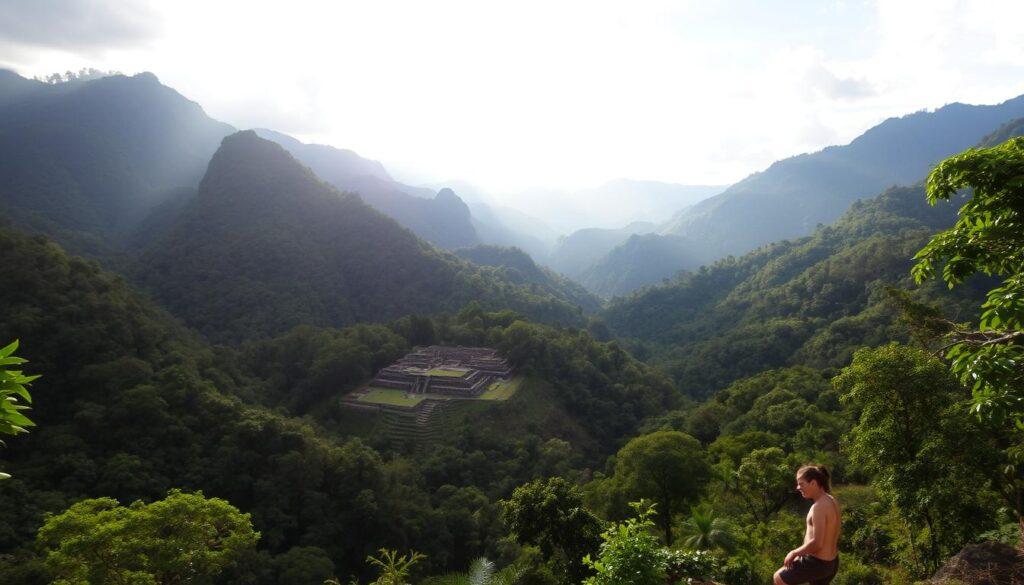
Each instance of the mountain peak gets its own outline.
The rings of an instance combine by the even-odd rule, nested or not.
[[[129,78],[140,82],[159,84],[161,83],[159,79],[155,74],[151,72],[146,71],[135,74]]]
[[[461,198],[460,199],[451,188],[446,187],[439,190],[435,198],[440,201],[447,201],[452,202],[457,201],[461,203],[463,202]]]
[[[252,203],[258,200],[272,200],[284,193],[334,193],[333,189],[320,181],[311,171],[296,160],[290,153],[277,143],[261,138],[252,130],[243,130],[225,137],[210,161],[207,171],[200,185],[199,195],[202,200],[211,197],[222,199],[226,196],[238,202]]]
[[[259,137],[254,130],[243,130],[227,136],[222,139],[220,147],[214,155],[214,160],[218,157],[229,160],[250,159],[254,157],[265,159],[289,160],[298,165],[297,161],[282,147],[276,143]]]

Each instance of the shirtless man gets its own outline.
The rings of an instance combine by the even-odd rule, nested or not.
[[[788,553],[781,568],[774,575],[774,585],[795,585],[807,583],[813,585],[828,585],[837,573],[839,564],[837,544],[840,531],[840,509],[837,500],[832,496],[829,472],[824,466],[805,465],[797,471],[797,489],[803,497],[814,501],[806,520],[806,531],[803,545]]]

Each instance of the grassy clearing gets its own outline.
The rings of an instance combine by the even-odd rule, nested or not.
[[[518,376],[506,381],[497,381],[492,384],[489,389],[479,396],[478,399],[483,400],[497,400],[502,401],[507,400],[518,391],[523,382],[522,376]]]
[[[383,388],[371,388],[367,393],[359,397],[357,401],[369,403],[389,405],[411,407],[416,405],[425,398],[421,395],[408,397],[404,391],[395,389]]]
[[[463,376],[467,372],[464,370],[446,369],[440,368],[437,368],[426,371],[426,375],[432,376],[445,377],[459,377]]]

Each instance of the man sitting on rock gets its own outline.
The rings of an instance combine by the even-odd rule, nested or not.
[[[804,544],[788,553],[781,568],[774,575],[774,585],[796,585],[800,584],[821,585],[828,585],[837,573],[839,564],[837,543],[839,538],[841,521],[838,501],[831,494],[830,474],[824,466],[814,465],[806,465],[797,470],[797,491],[805,498],[814,501],[807,515]]]

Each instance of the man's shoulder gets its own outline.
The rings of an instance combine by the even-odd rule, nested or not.
[[[828,494],[823,497],[812,504],[811,508],[811,512],[820,511],[826,514],[832,514],[839,515],[840,506],[839,502],[835,497],[830,494]]]

